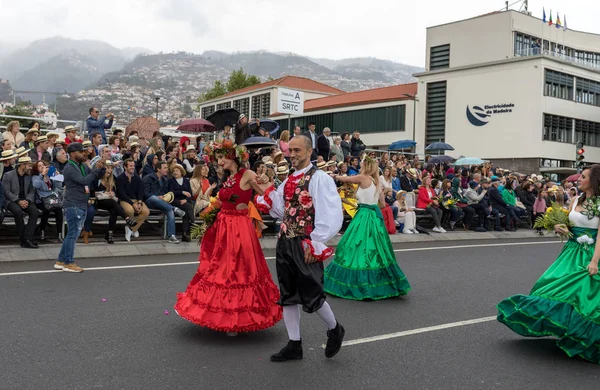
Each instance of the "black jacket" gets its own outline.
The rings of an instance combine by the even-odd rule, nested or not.
[[[508,206],[504,201],[500,192],[496,187],[492,186],[491,186],[488,192],[490,197],[490,202],[492,207],[497,209],[498,207],[505,208]]]
[[[417,189],[418,185],[415,179],[410,179],[404,175],[400,177],[400,185],[402,190],[404,191],[411,192]]]
[[[329,141],[326,136],[322,134],[317,139],[317,154],[323,157],[324,160],[327,161],[329,160],[330,152],[330,146]]]
[[[134,174],[131,179],[124,173],[119,176],[115,179],[116,185],[116,190],[117,196],[120,200],[128,203],[133,205],[133,200],[137,200],[141,201],[144,200],[144,186],[141,178],[136,174]]]
[[[360,157],[361,152],[366,149],[366,146],[361,139],[357,139],[353,137],[351,140],[351,146],[352,156],[356,157]]]
[[[152,196],[162,196],[168,192],[168,178],[163,176],[160,181],[156,173],[152,173],[142,178],[144,189],[144,201]]]

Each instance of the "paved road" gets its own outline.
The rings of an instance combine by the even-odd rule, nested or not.
[[[77,275],[61,273],[15,274],[21,272],[48,270],[52,264],[45,262],[0,264],[0,388],[5,389],[303,389],[535,389],[596,388],[600,377],[598,365],[566,358],[549,339],[522,339],[500,324],[487,318],[496,314],[494,305],[508,295],[527,292],[536,279],[558,254],[561,245],[553,241],[531,240],[518,243],[512,241],[435,243],[423,248],[415,243],[395,246],[398,260],[414,288],[408,297],[377,302],[358,302],[328,298],[340,322],[347,328],[346,340],[356,342],[347,346],[333,359],[325,359],[321,345],[325,342],[325,330],[317,316],[304,315],[301,323],[306,357],[303,361],[275,364],[268,361],[269,355],[280,348],[287,339],[283,322],[268,330],[232,338],[198,327],[179,318],[172,310],[176,292],[184,289],[196,268],[196,256],[149,256],[137,258],[85,260],[79,265],[100,268]],[[484,319],[480,323],[429,330],[423,328],[475,319]],[[368,337],[378,337],[405,331],[383,340],[364,340]],[[133,268],[102,268],[122,265],[137,266]],[[271,270],[275,262],[268,260]]]

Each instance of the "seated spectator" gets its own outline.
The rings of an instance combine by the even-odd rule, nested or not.
[[[32,184],[32,178],[31,176],[33,165],[32,161],[30,157],[20,157],[17,162],[17,168],[5,174],[3,178],[3,186],[5,201],[5,208],[13,214],[16,227],[16,231],[21,243],[21,247],[28,248],[38,248],[38,244],[34,237],[38,215],[38,210],[35,204],[35,189]],[[29,217],[26,227],[24,219],[26,213]]]
[[[157,209],[163,212],[167,218],[167,235],[170,243],[180,243],[175,234],[175,215],[182,217],[186,215],[184,211],[170,204],[172,197],[166,196],[168,189],[168,166],[166,161],[161,161],[156,164],[155,171],[143,178],[145,202],[149,208]]]
[[[82,142],[82,141],[77,135],[77,129],[73,126],[67,126],[64,128],[65,138],[65,144],[68,146],[70,143],[75,142]]]
[[[62,174],[63,172],[64,168],[68,161],[66,150],[62,149],[58,149],[56,153],[54,160],[51,165],[55,168],[57,173]]]
[[[515,190],[517,187],[517,181],[512,178],[507,178],[506,185],[504,191],[502,191],[502,197],[506,204],[507,204],[507,208],[512,210],[514,214],[517,218],[514,222],[516,230],[519,221],[518,218],[524,214],[525,210],[517,206],[517,202]]]
[[[397,169],[393,168],[391,168],[391,182],[393,191],[397,193],[397,192],[401,191],[400,179],[398,177],[398,173]]]
[[[38,161],[42,160],[51,163],[51,154],[47,151],[49,144],[46,136],[39,136],[34,143],[36,148],[30,150],[29,155],[33,161]]]
[[[400,184],[401,190],[408,192],[412,192],[418,188],[418,184],[416,180],[417,176],[417,171],[413,168],[409,168],[405,170],[404,175],[401,176],[400,180]]]
[[[173,167],[171,172],[172,176],[169,180],[168,185],[168,190],[174,194],[174,198],[171,204],[185,212],[185,216],[183,216],[183,226],[182,241],[187,242],[191,242],[190,231],[191,225],[194,224],[194,207],[192,201],[192,191],[189,179],[185,177],[186,171],[182,166],[177,164]]]
[[[478,217],[478,225],[474,231],[483,232],[487,231],[487,215],[490,215],[486,211],[485,206],[481,202],[487,193],[487,190],[482,190],[480,194],[477,191],[479,187],[479,183],[473,180],[469,182],[469,188],[465,191],[464,196],[467,201],[468,205],[477,213]]]
[[[417,208],[424,209],[431,214],[434,222],[435,226],[432,230],[439,233],[446,233],[446,230],[442,228],[441,223],[443,212],[440,207],[439,202],[436,196],[435,192],[431,186],[431,177],[424,178],[423,186],[419,188],[418,193]]]
[[[475,209],[468,204],[468,199],[463,196],[461,186],[461,181],[458,177],[453,179],[452,184],[452,198],[457,201],[457,207],[461,209],[464,215],[463,222],[464,229],[468,231],[470,228],[473,217],[475,213]]]
[[[0,167],[0,180],[2,179],[5,174],[13,170],[14,168],[14,164],[16,163],[17,155],[11,150],[4,150],[6,151],[2,151],[0,162],[2,163]]]
[[[454,199],[452,188],[452,181],[454,178],[454,176],[451,180],[447,179],[442,182],[442,187],[440,195],[442,199],[441,206],[443,210],[446,215],[444,219],[445,221],[449,214],[450,224],[450,229],[454,230],[456,224],[463,214],[462,209],[455,205],[447,204]]]
[[[410,194],[411,197],[414,197],[414,193],[407,193],[406,191],[399,191],[396,195],[396,200],[394,204],[398,211],[397,215],[396,220],[400,225],[403,225],[402,233],[407,234],[417,234],[419,233],[416,227],[416,215],[413,208],[407,204],[407,195]]]
[[[14,149],[14,145],[12,141],[9,139],[3,139],[1,143],[1,147],[2,151],[6,151],[8,150],[12,151]]]
[[[54,183],[48,175],[50,165],[46,160],[41,160],[34,164],[32,184],[36,191],[36,205],[38,210],[42,212],[40,223],[37,229],[40,240],[45,240],[45,229],[48,223],[49,216],[53,213],[55,218],[57,239],[61,242],[63,241],[62,233],[63,211],[60,203],[56,207],[49,210],[45,207],[44,199],[51,197],[58,200],[62,197],[62,187],[61,183]]]
[[[201,161],[197,155],[195,147],[192,145],[188,145],[185,152],[185,159],[183,160],[183,164],[186,170],[186,176],[191,177],[194,171],[195,166]]]
[[[517,217],[512,210],[508,206],[504,200],[498,188],[501,184],[501,180],[497,176],[493,176],[491,182],[491,186],[489,190],[490,202],[493,210],[497,210],[498,214],[504,214],[506,219],[505,224],[506,231],[516,231],[516,225],[518,221]],[[514,222],[515,228],[512,227]]]
[[[348,168],[348,176],[351,176],[358,175],[358,174],[360,170],[359,163],[359,159],[356,157],[352,157],[350,160],[350,165]]]
[[[124,164],[125,172],[116,178],[117,197],[120,199],[120,205],[123,209],[126,215],[131,219],[135,217],[137,224],[131,227],[126,224],[125,231],[125,240],[130,241],[132,236],[136,238],[139,237],[139,229],[150,214],[149,209],[143,201],[144,197],[144,188],[141,178],[136,174],[134,161],[130,159],[125,159]]]
[[[40,129],[32,128],[25,134],[25,138],[24,141],[18,146],[28,149],[33,149],[35,146],[35,142],[37,139],[39,135],[39,130]]]
[[[194,215],[198,215],[202,210],[210,205],[210,198],[217,185],[215,182],[211,184],[208,178],[209,170],[208,166],[204,161],[200,161],[198,165],[195,166],[193,175],[190,180],[190,184],[192,191],[192,197],[195,201],[194,208]]]
[[[388,189],[393,189],[392,186],[392,181],[391,170],[390,168],[386,166],[387,167],[383,168],[383,172],[379,179],[381,187],[385,190]]]
[[[154,154],[148,154],[146,157],[146,163],[143,167],[141,174],[142,178],[146,176],[155,172],[155,167],[159,160],[158,156]]]
[[[117,177],[121,175],[124,171],[122,164],[122,156],[119,154],[112,154],[111,148],[107,145],[100,145],[99,150],[99,155],[95,157],[89,162],[92,167],[99,161],[106,161],[108,160],[112,162],[112,168],[113,176]]]
[[[23,142],[25,138],[23,134],[20,130],[20,123],[17,121],[12,121],[7,124],[6,130],[2,134],[4,140],[8,140],[12,143],[13,149],[15,149],[20,146]]]

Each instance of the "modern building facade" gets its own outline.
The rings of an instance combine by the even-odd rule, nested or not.
[[[586,162],[600,162],[600,35],[551,26],[527,14],[514,11],[504,11],[443,25],[427,28],[426,70],[418,75],[418,95],[416,135],[417,152],[424,153],[425,146],[431,142],[444,141],[456,148],[452,155],[476,157],[493,160],[497,165],[522,172],[549,172],[566,174],[574,171],[576,152],[575,144],[579,141],[584,143]]]

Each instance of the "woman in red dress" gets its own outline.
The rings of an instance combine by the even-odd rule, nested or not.
[[[257,183],[257,175],[250,170],[240,169],[241,163],[248,158],[248,154],[243,147],[237,147],[226,139],[222,144],[213,144],[208,148],[223,170],[230,171],[230,176],[218,193],[218,197],[222,205],[214,223],[208,228],[202,238],[198,269],[185,292],[177,294],[175,310],[181,317],[199,325],[234,335],[240,332],[247,332],[261,330],[274,326],[282,317],[282,309],[277,303],[280,292],[274,283],[252,223],[248,215],[248,204],[252,197],[253,188],[262,193]]]

